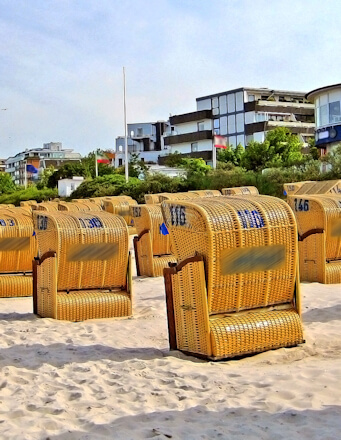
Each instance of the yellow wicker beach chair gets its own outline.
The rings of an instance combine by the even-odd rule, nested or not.
[[[168,200],[188,200],[200,198],[201,197],[197,194],[190,192],[180,192],[176,193],[161,193],[159,194],[159,198],[160,202],[162,202]]]
[[[316,182],[308,181],[304,181],[300,182],[296,182],[283,184],[283,191],[284,195],[289,196],[295,194],[304,184],[309,183],[314,183]]]
[[[113,197],[103,200],[103,207],[104,211],[114,214],[122,216],[126,222],[129,231],[129,235],[136,235],[136,230],[132,216],[131,217],[130,207],[137,206],[137,201],[131,198],[118,196],[119,197]]]
[[[144,205],[134,206],[130,208],[132,217],[136,228],[137,235],[134,239],[135,256],[137,271],[137,275],[155,277],[163,275],[163,269],[167,267],[169,263],[176,262],[175,256],[171,254],[169,235],[167,232],[165,235],[162,227],[163,221],[164,223],[160,204],[148,204]]]
[[[296,194],[288,198],[288,202],[295,214],[298,228],[299,240],[300,272],[301,281],[319,282],[326,284],[341,283],[341,195],[304,195],[300,196]]]
[[[301,186],[294,195],[315,194],[341,194],[341,180],[331,180],[327,181],[308,182]]]
[[[265,196],[211,198],[192,201],[167,201],[162,203],[163,214],[171,237],[172,248],[180,264],[164,269],[170,348],[212,359],[228,358],[283,347],[290,347],[303,342],[300,308],[297,242],[297,229],[294,215],[288,204],[279,199]]]
[[[33,285],[32,276],[32,260],[37,254],[37,243],[34,234],[32,215],[23,208],[12,208],[10,209],[0,209],[0,297],[13,297],[32,296]]]
[[[148,204],[156,204],[160,203],[160,201],[159,194],[146,194],[144,195],[145,203]]]
[[[258,189],[256,187],[252,186],[245,186],[241,187],[237,187],[227,188],[223,188],[221,191],[223,195],[229,195],[227,196],[234,195],[258,195],[259,193]]]
[[[189,191],[189,193],[193,193],[196,194],[201,197],[218,197],[222,195],[222,193],[218,190],[197,190],[193,191]]]
[[[34,286],[33,296],[34,302],[34,312],[42,317],[47,317],[64,320],[79,321],[95,318],[126,317],[132,315],[132,294],[131,257],[128,251],[129,246],[127,226],[122,218],[103,212],[47,212],[42,214],[37,211],[33,214],[39,247],[39,257],[34,262],[33,268]]]
[[[32,212],[32,210],[35,209],[31,207],[38,205],[37,201],[33,200],[28,200],[30,201],[21,201],[20,203],[20,207],[24,209],[28,212]]]
[[[32,205],[33,210],[48,211],[58,211],[58,208],[59,202],[51,201],[47,201],[49,202],[43,202],[36,205]]]
[[[75,199],[71,202],[76,204],[81,206],[79,206],[80,209],[78,210],[87,211],[102,211],[102,205],[99,203],[98,202],[96,203],[87,199]]]

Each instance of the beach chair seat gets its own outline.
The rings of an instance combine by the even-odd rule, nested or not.
[[[316,183],[317,182],[309,181],[300,181],[302,182],[297,182],[287,183],[283,184],[283,194],[287,196],[294,195],[301,187],[307,183],[312,184]]]
[[[258,189],[256,187],[252,186],[241,186],[243,187],[239,187],[223,188],[221,191],[223,196],[224,195],[229,195],[227,196],[234,195],[258,195],[259,193]]]
[[[159,204],[160,202],[159,194],[146,194],[144,195],[145,203],[148,204]]]
[[[177,258],[171,253],[169,234],[163,230],[162,225],[164,222],[160,204],[148,204],[131,207],[131,214],[137,231],[137,235],[134,239],[134,246],[137,271],[137,276],[147,276],[154,277],[163,276],[163,269],[168,267],[169,263],[175,263]]]
[[[205,358],[216,359],[230,358],[277,348],[294,346],[303,342],[303,334],[300,316],[300,301],[298,267],[297,232],[295,218],[288,204],[279,199],[265,196],[205,198],[185,201],[166,201],[162,203],[162,210],[178,264],[172,264],[164,270],[170,347]]]
[[[302,281],[319,282],[325,284],[341,283],[341,195],[326,194],[314,195],[305,194],[299,195],[297,193],[293,196],[288,197],[288,202],[295,214],[298,228],[299,240],[300,276]]]
[[[0,209],[0,297],[11,297],[32,296],[33,287],[32,274],[32,261],[37,253],[37,245],[34,233],[32,215],[23,208]]]
[[[61,212],[40,214],[37,210],[34,214],[34,220],[39,246],[39,257],[34,260],[34,312],[42,317],[48,317],[61,320],[78,321],[97,318],[129,317],[132,313],[132,294],[131,257],[128,251],[128,231],[124,220],[118,216],[103,212]]]

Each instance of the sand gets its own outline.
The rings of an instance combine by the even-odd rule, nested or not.
[[[341,285],[302,284],[304,330],[306,343],[298,347],[267,352],[238,360],[215,362],[204,361],[175,352],[169,352],[163,278],[134,278],[135,290],[134,319],[103,319],[74,323],[39,318],[32,314],[32,298],[0,299],[0,439],[90,439],[302,439],[335,440],[341,437]]]

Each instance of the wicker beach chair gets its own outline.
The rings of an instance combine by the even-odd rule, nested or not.
[[[193,193],[196,194],[201,197],[218,197],[222,195],[222,193],[218,190],[192,190],[194,191],[189,191],[189,193]]]
[[[160,202],[162,202],[168,200],[190,200],[200,198],[200,196],[199,195],[192,192],[180,192],[176,193],[161,193],[159,194],[159,198]]]
[[[256,187],[252,186],[244,186],[240,187],[224,188],[221,191],[223,195],[229,195],[227,196],[234,195],[258,195],[259,193],[258,189]]]
[[[283,184],[283,194],[287,196],[294,195],[304,184],[309,183],[314,183],[316,182],[308,181],[301,181],[303,182],[299,182],[287,183]]]
[[[126,317],[132,315],[132,294],[131,257],[128,251],[128,234],[127,227],[122,218],[103,212],[47,212],[43,214],[37,211],[33,214],[39,247],[39,258],[35,259],[33,267],[34,287],[33,295],[34,303],[34,312],[42,317],[48,317],[62,320],[79,321],[95,318]]]
[[[136,228],[137,237],[134,237],[134,246],[137,271],[137,275],[155,277],[163,275],[163,269],[167,267],[169,263],[176,262],[175,256],[171,254],[169,234],[163,234],[162,225],[164,221],[160,204],[147,204],[145,205],[133,206],[130,208],[132,217]]]
[[[37,243],[34,234],[32,215],[23,208],[0,209],[0,297],[15,297],[32,296],[32,260],[37,254]]]
[[[304,195],[300,196],[296,194],[288,198],[288,202],[295,214],[298,228],[299,240],[300,272],[300,277],[302,281],[318,282],[325,284],[341,283],[341,195]]]
[[[131,198],[118,196],[119,197],[112,197],[108,198],[103,201],[103,207],[104,211],[117,215],[122,216],[127,224],[129,232],[129,235],[134,235],[137,233],[132,216],[131,217],[130,207],[137,206],[137,201]]]
[[[80,209],[78,210],[89,211],[102,211],[102,204],[97,202],[90,201],[89,199],[75,199],[71,202],[76,204],[81,206],[79,206]]]
[[[303,342],[302,327],[299,314],[300,310],[297,240],[297,229],[294,215],[288,204],[279,199],[265,196],[222,197],[213,199],[197,199],[193,201],[167,201],[162,203],[163,214],[171,237],[172,248],[180,264],[164,269],[170,348],[212,359],[229,358],[276,348],[293,346]]]
[[[148,204],[159,204],[160,202],[159,194],[146,194],[144,195],[145,203]]]
[[[308,182],[306,183],[299,188],[295,194],[295,195],[316,194],[341,194],[341,180],[326,180],[328,181]]]
[[[53,201],[49,201],[47,202],[43,202],[36,205],[32,205],[33,210],[48,211],[58,211],[58,208],[59,202]]]
[[[28,212],[32,212],[33,209],[32,208],[33,204],[35,206],[38,204],[37,201],[33,200],[30,200],[26,201],[21,201],[20,203],[20,207],[24,209]]]

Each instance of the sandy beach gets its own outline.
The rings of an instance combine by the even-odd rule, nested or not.
[[[169,352],[163,278],[138,278],[134,276],[135,294],[134,315],[132,319],[102,319],[75,323],[39,318],[32,313],[32,298],[0,298],[0,330],[1,334],[0,365],[0,439],[59,439],[186,439],[313,439],[333,440],[340,438],[341,422],[341,289],[340,285],[302,284],[303,319],[306,343],[298,347],[267,352],[239,360],[209,362],[186,356],[179,352]]]

